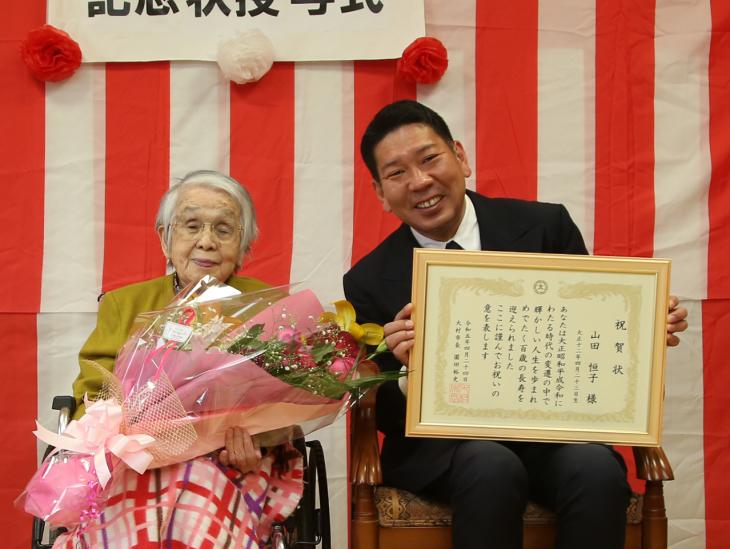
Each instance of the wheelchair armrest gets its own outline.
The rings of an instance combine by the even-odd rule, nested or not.
[[[672,468],[666,455],[661,447],[645,447],[636,446],[632,447],[635,460],[638,478],[647,481],[667,481],[675,479]]]
[[[353,406],[351,410],[352,417],[351,432],[351,482],[356,485],[367,485],[372,486],[382,483],[382,476],[379,453],[379,445],[377,433],[375,413],[375,405],[377,386],[367,391]],[[372,361],[363,361],[358,366],[358,374],[364,377],[379,373],[378,365]]]
[[[76,402],[74,396],[64,395],[54,396],[52,404],[52,409],[59,411],[58,428],[58,433],[62,433],[65,431],[66,427],[73,417],[76,407]]]

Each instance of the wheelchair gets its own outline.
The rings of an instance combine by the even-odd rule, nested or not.
[[[292,443],[303,456],[304,462],[304,486],[302,498],[294,512],[283,522],[274,524],[270,538],[264,546],[268,549],[298,549],[321,547],[321,549],[331,549],[331,536],[328,491],[324,454],[321,444],[318,440],[309,441],[299,438]],[[63,531],[48,527],[42,519],[34,517],[32,528],[32,549],[50,549],[57,536]],[[76,406],[75,399],[70,396],[57,396],[53,399],[52,408],[59,412],[58,432],[62,434],[72,417]],[[50,446],[45,450],[44,459],[54,450]]]

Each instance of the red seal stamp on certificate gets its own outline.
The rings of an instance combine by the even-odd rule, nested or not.
[[[451,383],[449,387],[449,403],[456,404],[469,404],[470,384],[468,383]]]

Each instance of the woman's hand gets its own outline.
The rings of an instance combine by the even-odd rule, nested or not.
[[[219,458],[223,465],[235,468],[242,473],[247,473],[257,468],[262,456],[259,444],[248,432],[247,430],[241,427],[230,427],[225,434],[225,448],[220,451]]]

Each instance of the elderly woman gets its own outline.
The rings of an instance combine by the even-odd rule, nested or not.
[[[280,520],[295,507],[301,492],[301,457],[294,452],[271,452],[262,458],[262,452],[243,428],[230,428],[226,434],[226,445],[217,456],[209,456],[139,474],[126,470],[124,482],[115,482],[104,512],[82,533],[59,540],[62,544],[114,547],[136,547],[167,546],[207,546],[258,547],[258,539],[265,536],[272,519]],[[163,196],[155,224],[163,252],[173,269],[172,274],[106,292],[100,303],[96,327],[80,352],[80,373],[73,385],[78,406],[76,417],[82,415],[84,394],[94,400],[101,389],[102,376],[87,360],[112,371],[116,354],[128,337],[133,321],[139,313],[162,309],[184,287],[209,274],[245,293],[268,287],[263,282],[234,275],[258,233],[252,200],[246,190],[232,178],[214,171],[196,171],[187,175]]]

